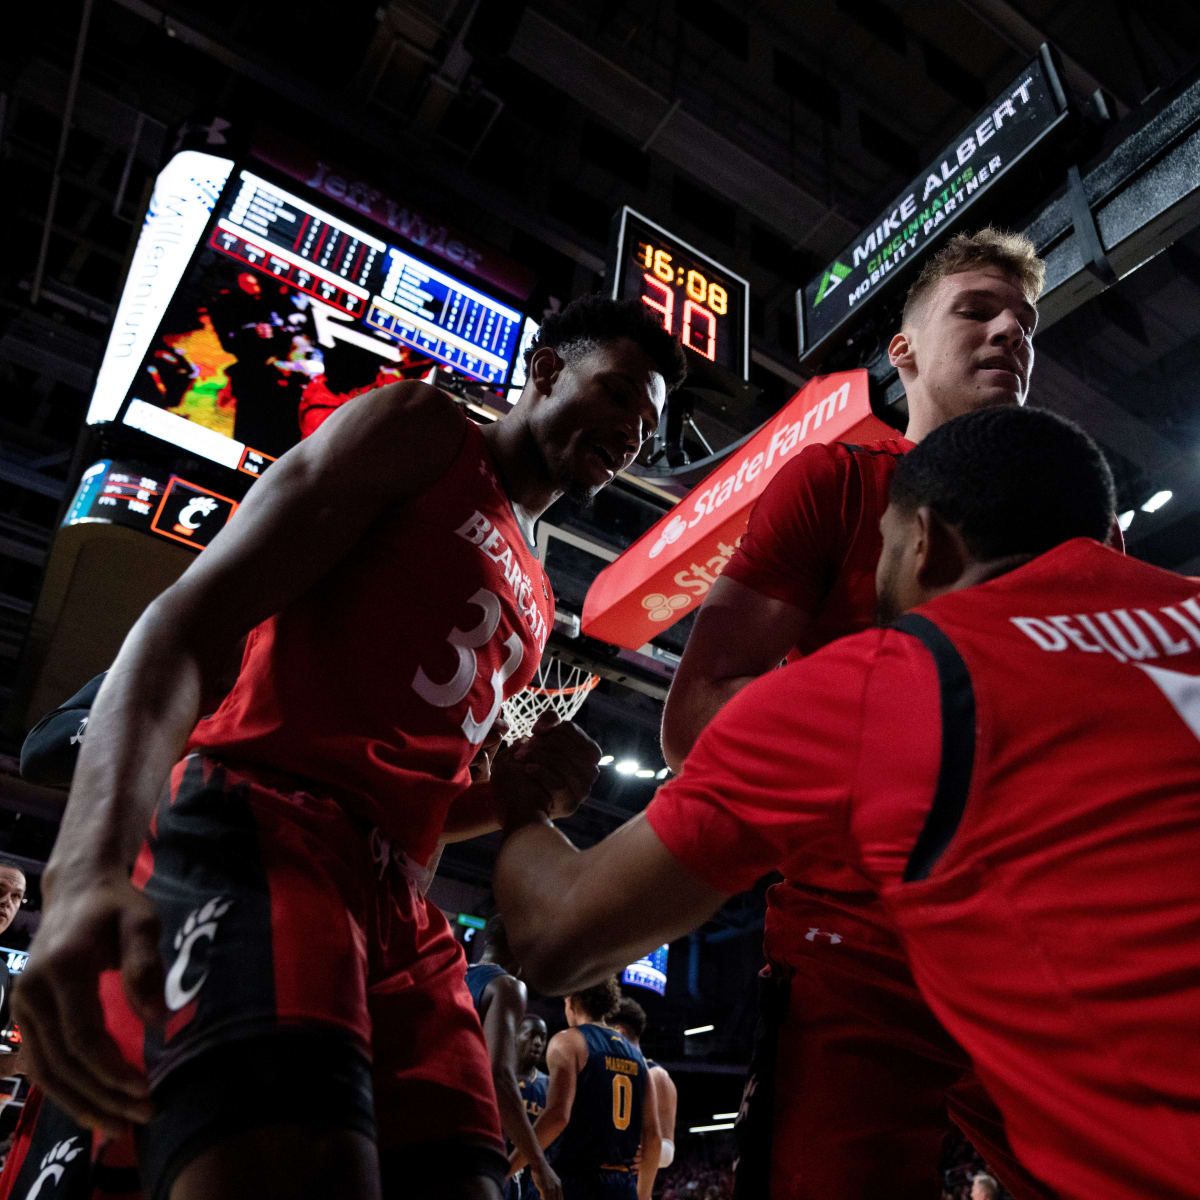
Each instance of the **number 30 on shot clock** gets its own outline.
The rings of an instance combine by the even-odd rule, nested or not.
[[[679,336],[685,348],[744,380],[748,367],[748,282],[687,243],[627,207],[617,215],[611,277],[614,281],[613,298],[637,299],[654,312],[666,330]]]

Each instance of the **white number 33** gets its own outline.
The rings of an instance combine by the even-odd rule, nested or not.
[[[496,633],[502,616],[499,598],[490,590],[478,589],[468,602],[481,609],[484,615],[477,625],[467,630],[454,627],[446,638],[457,654],[457,667],[452,677],[445,683],[436,683],[419,666],[413,680],[413,688],[422,699],[435,707],[452,708],[466,697],[478,673],[478,663],[475,651],[486,645]],[[500,667],[491,671],[490,682],[493,695],[490,709],[482,720],[477,720],[469,708],[462,722],[462,729],[469,742],[475,745],[482,743],[498,714],[503,700],[503,685],[519,668],[523,659],[524,649],[518,634],[514,632],[502,643],[508,654]]]

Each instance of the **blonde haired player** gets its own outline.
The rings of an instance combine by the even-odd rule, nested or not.
[[[663,721],[663,754],[676,772],[712,716],[741,689],[784,659],[804,657],[839,637],[870,627],[875,613],[874,574],[881,546],[879,525],[898,458],[950,418],[988,407],[1025,403],[1044,267],[1027,238],[989,228],[956,236],[926,264],[910,291],[888,354],[904,385],[908,409],[908,434],[861,447],[839,443],[808,448],[778,474],[757,503],[741,546],[704,601],[668,698]],[[818,888],[787,880],[769,890],[766,926],[763,1025],[739,1132],[741,1151],[737,1180],[738,1199],[857,1200],[885,1193],[900,1200],[930,1195],[947,1124],[946,1109],[1013,1189],[1021,1182],[989,1100],[973,1082],[965,1056],[944,1036],[920,999],[871,884],[849,867],[825,874]],[[776,1077],[789,1079],[787,1090],[773,1088]]]

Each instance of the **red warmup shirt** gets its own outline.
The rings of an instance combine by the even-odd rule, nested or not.
[[[1151,567],[1079,538],[994,581],[933,600],[889,628],[849,638],[744,689],[704,731],[680,778],[661,789],[648,810],[650,824],[671,852],[708,884],[731,894],[782,862],[789,877],[816,887],[851,866],[881,893],[888,921],[898,931],[924,999],[971,1056],[1022,1163],[1066,1200],[1195,1200],[1200,1169],[1200,582]]]
[[[861,446],[841,443],[808,447],[776,475],[753,508],[746,535],[723,573],[759,593],[791,604],[813,615],[809,626],[789,656],[789,660],[812,653],[835,639],[872,627],[875,616],[875,572],[882,545],[879,522],[887,506],[890,484],[899,457],[915,444],[898,437]],[[882,911],[867,882],[849,866],[814,889],[790,877],[769,889],[764,942],[768,958],[782,963],[802,952],[819,952],[823,947],[802,939],[810,929],[826,930],[835,923],[844,939],[852,922],[860,943],[867,943],[885,961],[861,964],[868,977],[905,975],[898,944],[886,929]]]
[[[384,512],[358,544],[304,595],[252,631],[237,682],[215,714],[198,724],[188,746],[230,761],[264,766],[324,785],[419,863],[424,863],[435,848],[451,802],[470,785],[467,768],[505,699],[529,683],[542,653],[553,617],[553,597],[542,567],[524,540],[477,426],[464,418],[464,444],[444,476],[423,494]]]

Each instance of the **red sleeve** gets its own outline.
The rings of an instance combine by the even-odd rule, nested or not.
[[[810,656],[760,678],[737,695],[706,727],[678,778],[661,788],[647,809],[647,820],[667,849],[704,883],[729,894],[747,889],[766,872],[779,868],[791,879],[817,886],[842,886],[848,869],[865,884],[901,873],[934,797],[941,759],[940,692],[936,668],[926,648],[914,638],[894,631],[872,630],[836,642]]]
[[[833,551],[840,525],[843,503],[844,472],[832,446],[814,445],[803,450],[772,479],[753,508],[747,530],[733,558],[723,570],[726,575],[764,595],[792,604],[811,613],[817,610],[828,590],[838,567]]]
[[[670,852],[708,885],[730,894],[746,889],[765,873],[788,864],[790,877],[801,860],[843,864],[852,853],[847,836],[848,804],[856,775],[861,742],[863,693],[881,633],[872,631],[838,642],[806,658],[756,680],[730,701],[702,732],[679,777],[659,790],[646,812],[652,828]]]

